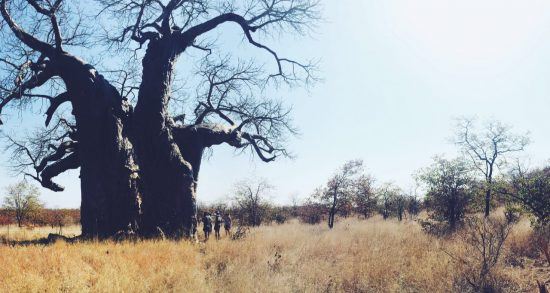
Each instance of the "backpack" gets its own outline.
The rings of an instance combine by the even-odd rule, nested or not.
[[[207,216],[203,217],[203,223],[205,227],[211,227],[212,225],[212,220],[210,216]]]
[[[216,215],[215,220],[215,226],[220,226],[222,221],[222,219],[220,215]]]

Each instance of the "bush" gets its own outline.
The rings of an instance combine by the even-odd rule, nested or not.
[[[425,199],[425,204],[431,219],[440,222],[447,222],[450,233],[460,227],[465,216],[468,205],[472,199],[475,182],[473,178],[468,165],[462,159],[449,160],[442,158],[435,158],[434,163],[429,167],[420,172],[419,179],[427,186],[427,193]]]
[[[535,225],[544,226],[550,223],[550,167],[542,169],[537,169],[530,172],[525,172],[519,171],[512,175],[511,186],[511,191],[502,191],[513,201],[522,206],[524,210],[528,212],[532,216],[533,224]]]
[[[263,222],[270,219],[269,217],[272,207],[271,203],[267,200],[267,195],[273,188],[266,180],[261,179],[259,180],[244,180],[235,184],[234,189],[234,199],[233,197],[235,214],[241,225],[254,226],[259,226]]]
[[[475,292],[500,292],[504,290],[510,290],[515,285],[508,280],[501,272],[497,266],[500,258],[503,252],[505,242],[510,233],[512,225],[506,219],[493,217],[485,218],[472,217],[466,219],[464,229],[460,231],[457,240],[463,243],[461,247],[462,251],[448,254],[460,268],[462,273],[456,276],[455,285],[457,290]]]
[[[287,216],[283,214],[279,213],[278,213],[274,215],[274,219],[277,224],[284,224],[287,220]]]
[[[299,218],[301,222],[309,224],[319,224],[323,219],[324,210],[325,210],[324,206],[320,204],[309,202],[311,203],[307,203],[299,209]]]
[[[428,234],[435,236],[440,237],[448,235],[451,230],[449,229],[449,225],[445,222],[441,222],[430,220],[423,220],[419,219],[418,222],[421,226],[423,231]]]
[[[532,236],[532,240],[535,245],[535,246],[541,253],[545,258],[548,263],[549,267],[550,265],[550,224],[547,224],[543,226],[535,226],[534,229]]]

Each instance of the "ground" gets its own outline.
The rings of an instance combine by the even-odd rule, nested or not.
[[[71,244],[60,242],[47,246],[0,246],[0,292],[237,292],[446,292],[455,291],[456,277],[460,275],[460,269],[445,252],[458,244],[456,239],[441,239],[426,235],[415,221],[383,221],[379,217],[367,220],[347,219],[338,221],[332,231],[323,224],[311,226],[293,221],[287,224],[264,226],[254,229],[242,240],[230,240],[227,236],[217,242],[213,237],[206,243],[193,243],[186,241],[147,241],[115,243],[111,242],[92,242]],[[523,266],[507,265],[507,255],[499,268],[508,279],[517,284],[514,290],[534,293],[536,280],[550,283],[550,269],[541,265],[532,268],[527,260]],[[58,229],[36,228],[31,230],[10,228],[10,237],[21,240],[43,236]],[[529,228],[528,224],[520,223],[509,238],[509,243],[521,242]],[[78,227],[69,227],[62,231],[67,234],[78,234]],[[0,234],[7,238],[7,227],[2,227]]]

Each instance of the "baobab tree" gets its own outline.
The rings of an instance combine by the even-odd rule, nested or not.
[[[485,181],[485,200],[484,214],[487,218],[490,213],[490,206],[494,187],[493,179],[496,172],[510,154],[522,151],[529,144],[529,139],[527,135],[519,135],[511,132],[511,127],[497,121],[491,121],[487,123],[483,130],[479,131],[474,127],[474,120],[462,118],[458,120],[457,132],[455,142],[461,149],[466,156],[470,159],[473,165],[483,176]]]
[[[104,12],[121,19],[117,33],[109,35],[107,39],[119,47],[137,46],[145,48],[141,61],[142,75],[137,94],[137,101],[134,113],[135,147],[139,159],[143,198],[143,229],[150,230],[158,226],[174,231],[183,228],[184,235],[192,230],[192,216],[195,212],[195,195],[197,175],[202,149],[213,144],[227,143],[235,147],[250,146],[262,160],[269,161],[279,154],[285,154],[284,150],[276,146],[276,139],[288,129],[285,117],[286,113],[280,106],[251,95],[242,96],[232,85],[242,83],[248,86],[255,85],[255,77],[265,76],[261,86],[270,81],[280,81],[293,84],[310,81],[313,64],[305,64],[279,56],[275,50],[260,42],[255,36],[259,33],[305,33],[317,18],[318,1],[306,0],[296,0],[248,1],[242,4],[231,1],[186,1],[182,0],[158,1],[138,1],[100,0]],[[224,75],[219,75],[218,67],[224,69],[224,65],[214,65],[214,73],[207,71],[208,91],[193,108],[194,121],[180,128],[174,126],[174,119],[169,114],[176,63],[182,54],[195,49],[211,54],[217,48],[203,41],[205,35],[226,24],[238,27],[249,44],[271,56],[276,69],[271,73],[262,74],[260,67],[237,66],[237,70]],[[188,143],[190,134],[200,136]],[[207,118],[223,123],[207,123]],[[228,97],[228,92],[235,92],[234,98]],[[194,143],[197,139],[205,142],[198,145]]]
[[[8,48],[3,52],[5,69],[0,109],[7,105],[22,106],[40,99],[50,100],[52,106],[46,110],[46,125],[50,134],[38,140],[11,140],[15,151],[28,157],[20,166],[27,167],[26,174],[40,181],[43,186],[58,192],[62,187],[53,183],[52,178],[69,169],[80,168],[82,196],[82,216],[83,234],[108,236],[127,228],[150,236],[160,229],[167,235],[177,237],[191,235],[196,215],[196,189],[202,154],[206,148],[223,143],[244,150],[249,149],[266,163],[288,154],[284,146],[285,137],[296,132],[290,122],[289,111],[281,102],[265,96],[265,87],[272,84],[299,85],[313,81],[314,64],[298,62],[278,55],[275,50],[258,41],[255,36],[261,33],[306,33],[318,18],[317,1],[300,0],[250,1],[245,5],[237,5],[230,1],[98,1],[97,13],[98,19],[107,19],[107,45],[118,52],[134,50],[133,58],[128,60],[129,67],[141,65],[141,78],[118,70],[122,77],[111,82],[88,63],[68,52],[67,48],[81,47],[88,39],[88,31],[97,23],[80,16],[78,3],[59,1],[2,0],[2,33],[8,37],[6,41],[28,58],[15,58]],[[202,36],[223,24],[233,24],[240,28],[244,37],[252,47],[262,50],[272,57],[276,69],[272,72],[264,71],[257,61],[244,62],[230,56],[221,58],[213,57],[219,48],[201,41]],[[200,80],[195,94],[176,116],[171,109],[178,98],[174,89],[174,71],[179,56],[195,48],[206,55],[195,62],[199,66],[192,79]],[[63,102],[70,102],[70,114],[56,118],[54,114]],[[49,95],[42,94],[48,83],[52,85]],[[135,111],[128,99],[135,97]],[[19,26],[13,17],[22,19]],[[81,29],[85,21],[89,30]]]
[[[44,1],[0,0],[0,12],[2,19],[0,23],[0,112],[11,106],[22,111],[42,101],[50,102],[45,112],[45,126],[50,128],[41,135],[42,143],[32,142],[33,147],[28,147],[23,143],[15,143],[16,154],[28,155],[28,167],[37,174],[33,176],[41,185],[54,191],[62,191],[63,187],[53,182],[51,178],[70,169],[80,168],[81,192],[81,215],[82,232],[84,236],[96,235],[101,237],[113,234],[117,231],[129,226],[136,228],[139,211],[139,192],[137,188],[137,166],[132,155],[133,147],[128,138],[127,120],[130,116],[130,106],[113,86],[91,65],[82,59],[70,53],[68,49],[84,45],[88,35],[82,23],[83,19],[74,4],[61,1]],[[70,104],[71,114],[69,119],[54,117],[55,112],[64,104]]]

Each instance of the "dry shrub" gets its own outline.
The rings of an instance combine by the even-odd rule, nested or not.
[[[507,256],[506,262],[513,266],[517,266],[524,267],[524,258],[534,259],[538,258],[540,254],[539,251],[535,245],[533,245],[532,236],[533,238],[533,232],[529,225],[529,222],[523,221],[518,223],[512,232],[509,238],[508,245],[508,249],[509,253]]]
[[[517,285],[503,273],[502,266],[499,261],[504,253],[504,245],[512,229],[512,224],[504,218],[496,217],[481,218],[477,217],[471,217],[466,219],[464,228],[456,234],[455,240],[462,243],[452,252],[448,252],[461,272],[456,276],[454,285],[455,289],[464,292],[512,292],[517,290]]]
[[[531,228],[528,221],[523,221],[519,223],[520,228],[512,234],[509,243],[509,250],[510,252],[506,261],[513,266],[525,267],[527,262],[533,262],[532,265],[536,267],[550,267],[550,253],[549,249],[550,235],[550,229],[548,226],[542,227],[536,227]]]
[[[548,265],[550,266],[550,223],[539,226],[535,226],[532,236],[532,242],[544,257],[546,260]]]
[[[246,226],[238,226],[235,232],[231,235],[231,239],[234,240],[239,240],[244,238],[249,234],[250,230],[250,228]]]
[[[453,231],[450,229],[448,224],[444,222],[432,221],[434,220],[426,219],[417,219],[418,222],[422,228],[423,231],[428,234],[431,235],[439,237],[449,236]]]
[[[319,204],[317,203],[309,202],[302,206],[301,206],[298,212],[299,214],[299,218],[301,222],[313,225],[318,224],[322,221],[323,221],[323,216],[326,212],[326,208]]]

